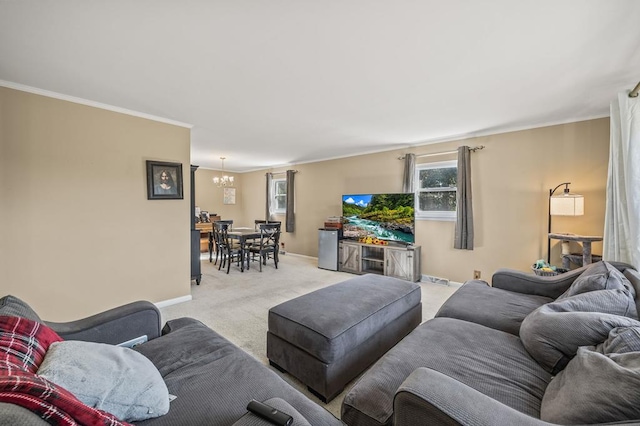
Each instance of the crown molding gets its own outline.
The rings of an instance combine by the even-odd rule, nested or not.
[[[131,110],[124,108],[85,99],[50,91],[4,80],[0,80],[0,86],[48,97],[88,106],[142,118],[190,129],[194,126],[191,124],[185,123],[174,120],[156,116],[149,114]]]
[[[406,142],[393,147],[388,147],[381,149],[373,149],[345,155],[324,157],[311,160],[280,164],[252,169],[233,172],[238,174],[292,167],[296,165],[330,161],[359,156],[375,154],[399,150],[403,150],[431,145],[441,143],[456,141],[461,142],[477,138],[514,132],[530,130],[554,126],[581,122],[609,117],[609,114],[604,114],[584,117],[577,117],[564,120],[550,121],[528,126],[518,126],[498,128],[429,139],[411,142]]]

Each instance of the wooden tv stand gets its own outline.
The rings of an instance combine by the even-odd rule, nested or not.
[[[402,279],[414,282],[419,281],[421,277],[421,246],[406,246],[398,244],[380,245],[362,243],[351,240],[341,240],[339,244],[339,271],[359,274],[374,273]]]

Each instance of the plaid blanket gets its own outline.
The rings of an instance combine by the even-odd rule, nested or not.
[[[0,316],[0,370],[7,370],[8,373],[1,372],[0,374],[10,374],[17,370],[35,373],[45,356],[47,350],[51,343],[64,340],[51,329],[37,322],[18,317]]]
[[[16,404],[32,411],[51,424],[56,425],[98,425],[121,426],[129,425],[110,414],[90,407],[84,404],[68,391],[35,374],[51,343],[63,340],[51,329],[40,323],[23,318],[6,316],[0,316],[0,401]]]

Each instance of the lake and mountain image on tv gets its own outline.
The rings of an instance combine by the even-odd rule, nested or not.
[[[414,231],[414,194],[397,193],[393,194],[351,194],[342,196],[342,215],[344,219],[343,230],[343,238],[356,239],[371,237],[383,240],[400,242],[408,244],[413,244],[415,240]]]

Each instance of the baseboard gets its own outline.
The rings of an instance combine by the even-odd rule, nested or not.
[[[154,303],[158,308],[162,308],[173,305],[181,303],[191,301],[193,296],[189,295],[188,295],[176,298],[162,301]]]
[[[290,252],[286,252],[286,255],[311,259],[316,259],[317,261],[317,257],[305,255]],[[280,252],[281,255],[284,253]]]
[[[421,282],[425,282],[432,283],[440,285],[444,285],[448,286],[459,287],[463,284],[461,283],[448,280],[450,279],[423,274],[422,274],[421,278]]]

